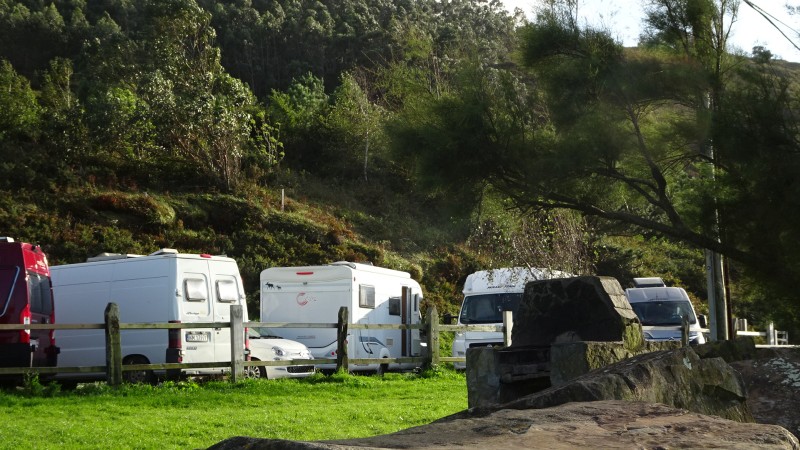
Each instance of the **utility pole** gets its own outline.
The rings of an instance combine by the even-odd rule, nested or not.
[[[705,250],[707,287],[710,321],[709,327],[712,341],[729,339],[727,304],[725,292],[725,281],[723,275],[723,260],[722,255],[711,250]]]

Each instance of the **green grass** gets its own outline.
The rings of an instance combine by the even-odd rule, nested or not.
[[[33,449],[46,448],[205,448],[229,437],[240,436],[297,440],[320,440],[364,437],[389,433],[424,424],[467,408],[466,382],[463,374],[442,370],[421,375],[389,373],[385,376],[319,375],[303,380],[247,380],[241,383],[213,382],[198,384],[191,382],[167,383],[157,386],[129,385],[114,389],[102,383],[80,385],[76,391],[60,392],[56,389],[19,389],[0,393],[0,447]]]

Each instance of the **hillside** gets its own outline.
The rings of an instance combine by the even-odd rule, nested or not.
[[[164,247],[186,252],[225,254],[237,260],[245,280],[251,311],[257,312],[257,276],[263,268],[352,260],[409,271],[425,288],[427,304],[436,304],[442,312],[456,312],[464,277],[477,269],[513,265],[551,266],[571,272],[614,276],[627,286],[633,276],[662,276],[669,284],[687,287],[699,312],[706,312],[703,247],[733,256],[729,272],[734,313],[759,324],[774,319],[782,330],[800,325],[796,298],[787,286],[797,270],[796,163],[794,65],[773,61],[767,52],[748,58],[700,49],[685,58],[673,34],[654,35],[637,49],[623,49],[608,33],[576,29],[556,4],[534,24],[510,15],[500,3],[479,1],[265,0],[238,2],[206,0],[142,0],[98,2],[0,1],[0,198],[0,234],[43,245],[53,264],[77,262],[102,252],[147,254]],[[695,102],[713,74],[722,107],[712,113]],[[710,160],[701,152],[710,138],[721,157]],[[716,216],[725,224],[725,239],[715,238]]]

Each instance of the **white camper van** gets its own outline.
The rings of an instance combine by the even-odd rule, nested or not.
[[[284,323],[337,323],[339,308],[348,307],[350,324],[419,324],[420,317],[421,286],[405,272],[350,262],[338,262],[327,265],[296,267],[274,267],[262,271],[260,276],[261,322]],[[350,329],[348,336],[348,357],[353,358],[395,358],[421,356],[420,330],[358,329]],[[306,344],[315,359],[335,359],[337,348],[336,328],[280,328],[270,332]],[[385,364],[351,365],[350,371],[375,371],[381,373],[388,369],[413,369],[412,365]],[[316,366],[322,369],[334,369],[335,363]]]
[[[641,281],[647,279],[634,279],[634,286],[651,286],[649,287],[636,287],[626,289],[626,298],[641,322],[645,340],[661,341],[666,340],[681,340],[681,333],[682,317],[687,315],[689,322],[689,341],[693,344],[705,344],[703,329],[706,325],[703,316],[697,316],[686,292],[683,288],[675,287],[668,287],[657,278],[648,280],[658,280],[654,283],[645,283]]]
[[[120,319],[122,323],[213,322],[230,322],[230,305],[242,305],[243,319],[248,320],[242,280],[235,260],[221,256],[182,254],[172,249],[163,249],[147,256],[124,254],[102,254],[85,262],[51,267],[54,297],[56,301],[56,315],[62,324],[103,323],[107,304],[114,301],[119,307]],[[227,362],[228,367],[184,370],[185,374],[217,374],[228,371],[231,358],[230,327],[163,330],[122,330],[121,335],[123,364],[158,364],[162,363]],[[59,330],[57,334],[61,350],[57,366],[65,367],[105,365],[105,339],[103,330]],[[153,371],[123,371],[123,378],[130,382],[148,382],[154,379]],[[103,377],[102,373],[87,374],[59,374],[59,378],[75,379]]]
[[[468,276],[465,282],[463,291],[464,297],[458,318],[457,325],[502,325],[502,311],[516,311],[524,292],[525,286],[528,282],[547,279],[567,277],[572,275],[560,271],[522,267],[502,268],[478,271]],[[466,357],[466,350],[471,347],[498,346],[503,346],[503,334],[499,332],[469,331],[467,332],[456,332],[452,346],[452,357]],[[466,363],[454,363],[455,369],[466,369]]]

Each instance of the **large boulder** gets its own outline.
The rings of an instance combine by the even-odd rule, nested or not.
[[[721,358],[700,359],[691,347],[683,347],[675,350],[654,352],[639,355],[588,373],[559,386],[555,386],[502,405],[483,408],[484,412],[501,408],[521,409],[544,408],[571,402],[610,400],[640,401],[664,404],[698,413],[712,415],[743,422],[752,422],[754,419],[746,404],[746,391],[737,373]],[[474,413],[480,413],[481,408],[476,408]]]
[[[631,348],[622,342],[587,342],[554,343],[550,348],[550,382],[552,386],[562,385],[593,370],[608,366],[644,353],[678,349],[682,344],[678,341],[645,341],[641,347]]]
[[[448,448],[471,449],[507,449],[530,448],[563,449],[702,448],[735,449],[799,449],[800,445],[792,434],[780,426],[736,422],[712,416],[697,414],[659,404],[610,400],[586,403],[570,403],[551,408],[522,410],[502,409],[481,417],[451,416],[432,423],[386,435],[357,439],[305,442],[239,437],[228,439],[209,448],[215,450],[248,449],[252,450],[315,449],[437,449]]]
[[[542,346],[549,346],[555,343],[586,341],[622,341],[627,348],[640,348],[644,342],[640,321],[626,299],[624,291],[615,278],[607,277],[586,276],[581,277],[536,281],[528,283],[518,309],[514,317],[511,347]]]
[[[781,425],[800,439],[800,348],[758,348],[754,358],[729,363],[741,376],[748,393],[747,404],[753,416],[758,423]]]

